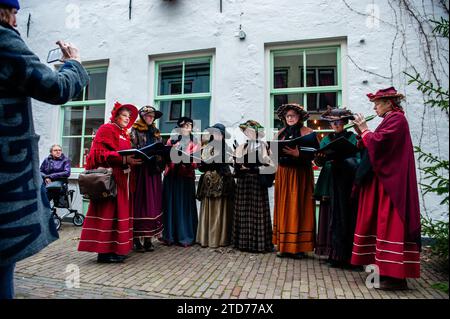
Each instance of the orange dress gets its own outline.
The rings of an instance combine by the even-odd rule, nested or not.
[[[313,197],[314,187],[314,179],[312,166],[312,162],[303,162],[295,160],[293,163],[287,164],[280,163],[277,170],[275,180],[275,198],[272,242],[277,246],[277,250],[282,253],[287,253],[296,254],[296,253],[313,251],[315,242],[315,216],[314,212],[315,202]]]

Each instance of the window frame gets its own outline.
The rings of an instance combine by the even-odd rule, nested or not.
[[[269,99],[270,103],[269,108],[269,122],[272,127],[275,123],[274,104],[276,95],[303,94],[303,102],[302,104],[308,111],[307,94],[314,93],[337,93],[337,107],[342,106],[343,85],[342,62],[342,44],[331,44],[333,45],[302,46],[287,48],[270,48],[269,53],[270,72],[269,75]],[[336,77],[337,85],[327,86],[316,86],[310,87],[306,86],[307,73],[308,67],[307,62],[307,53],[310,51],[316,52],[321,51],[327,51],[331,49],[336,50]],[[276,55],[293,53],[297,52],[299,56],[302,56],[303,62],[302,68],[304,81],[303,87],[285,88],[274,88],[275,80],[275,64],[274,59]],[[334,130],[328,129],[313,130],[318,133],[332,132]],[[273,127],[274,133],[278,132],[277,128]]]
[[[60,125],[59,144],[63,145],[63,138],[81,138],[81,142],[80,157],[79,159],[80,165],[86,163],[83,163],[83,157],[84,155],[82,151],[86,137],[90,137],[89,134],[85,134],[86,122],[86,107],[91,106],[95,107],[96,106],[102,105],[106,108],[106,102],[107,82],[106,80],[105,95],[105,99],[89,100],[85,100],[86,92],[86,87],[83,88],[82,97],[82,101],[70,101],[62,105],[61,106],[60,121]],[[64,127],[65,109],[68,107],[83,107],[82,126],[81,131],[81,135],[64,135]],[[91,73],[100,72],[105,71],[107,78],[108,74],[108,64],[102,65],[90,66],[88,65],[84,67]],[[84,171],[84,167],[72,167],[71,169],[72,173],[80,173]],[[64,154],[68,155],[66,150]],[[104,115],[103,119],[104,121],[105,117]]]
[[[207,54],[198,56],[168,59],[155,60],[154,65],[154,89],[153,104],[156,109],[160,110],[160,103],[167,101],[182,100],[181,111],[181,116],[184,116],[186,110],[185,105],[185,100],[205,99],[209,99],[209,107],[210,113],[209,118],[209,122],[211,122],[211,117],[213,82],[213,54]],[[210,73],[209,78],[209,92],[199,93],[192,93],[184,94],[185,82],[185,77],[186,63],[205,61],[208,60]],[[182,63],[181,94],[160,95],[160,83],[159,79],[160,73],[160,66],[166,64],[173,64],[176,63]],[[161,136],[166,137],[170,136],[171,132],[161,132]],[[160,119],[157,123],[157,127],[160,128]],[[170,120],[167,122],[175,122]]]

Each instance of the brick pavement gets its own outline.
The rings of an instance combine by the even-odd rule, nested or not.
[[[76,251],[81,229],[65,223],[60,233],[61,238],[39,253],[17,264],[15,275],[16,298],[74,298],[91,299],[114,298],[197,298],[264,299],[268,298],[295,299],[303,298],[334,299],[414,299],[418,298],[433,299],[448,299],[448,295],[431,287],[435,282],[448,281],[448,275],[437,270],[434,262],[425,257],[422,261],[422,274],[420,280],[408,279],[409,290],[400,292],[388,292],[369,289],[364,284],[367,272],[331,268],[315,255],[302,260],[282,259],[276,257],[275,253],[261,254],[244,253],[230,248],[213,249],[196,246],[185,248],[174,246],[165,246],[155,243],[155,252],[139,253],[132,252],[124,264],[97,264],[96,254]],[[74,272],[66,272],[67,265],[76,265],[80,272],[80,288],[67,288],[66,279]]]

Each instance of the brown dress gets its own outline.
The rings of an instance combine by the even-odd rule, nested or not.
[[[296,254],[296,253],[313,251],[315,242],[315,229],[314,200],[313,196],[314,188],[314,179],[312,165],[310,161],[303,162],[300,160],[297,159],[284,162],[280,160],[275,179],[275,198],[273,228],[273,244],[277,246],[277,250],[282,253],[287,253]],[[309,130],[306,134],[310,133]]]
[[[222,154],[216,155],[222,160],[208,164],[204,163],[199,165],[199,170],[204,173],[200,178],[199,185],[197,191],[197,199],[201,201],[199,219],[199,223],[197,231],[196,240],[202,247],[207,247],[216,248],[231,245],[232,222],[234,203],[234,193],[235,183],[228,163],[232,160],[221,156],[225,156],[226,152],[222,149]],[[208,159],[213,157],[214,148],[207,145],[202,151],[202,159]]]

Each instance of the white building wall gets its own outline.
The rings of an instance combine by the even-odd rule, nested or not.
[[[411,66],[428,77],[430,68],[424,61],[424,42],[420,41],[418,29],[404,8],[384,0],[349,0],[345,1],[317,0],[223,0],[223,12],[218,11],[220,0],[132,0],[131,21],[128,17],[128,0],[91,1],[87,0],[22,0],[18,18],[19,30],[28,46],[44,61],[58,38],[77,44],[84,62],[105,60],[109,62],[106,96],[106,120],[115,101],[138,105],[153,104],[154,59],[206,51],[213,53],[214,58],[211,115],[211,123],[220,122],[229,125],[251,118],[259,121],[269,128],[269,49],[276,47],[321,44],[329,41],[342,43],[343,105],[356,112],[372,114],[372,103],[368,102],[365,94],[393,85],[407,96],[406,111],[414,144],[421,145],[427,151],[448,158],[448,118],[436,110],[424,109],[423,99],[414,86],[408,86],[403,70],[415,74]],[[60,107],[34,102],[35,130],[41,135],[40,146],[41,161],[48,153],[48,147],[58,141],[60,133]],[[442,16],[444,12],[435,1],[418,1],[409,1],[430,18]],[[448,88],[448,60],[442,64],[436,59],[434,63],[435,73],[443,85]],[[442,210],[436,197],[426,196],[426,211],[437,218]],[[375,3],[376,20],[365,15]],[[247,36],[244,41],[236,37],[240,25]],[[27,20],[31,13],[30,33],[27,38]],[[373,128],[381,121],[373,120],[369,125]],[[444,47],[448,50],[448,41],[444,41]],[[436,58],[436,49],[431,48]]]

